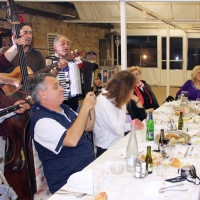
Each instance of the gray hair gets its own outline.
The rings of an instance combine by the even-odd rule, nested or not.
[[[42,90],[46,90],[47,88],[46,84],[45,83],[45,77],[51,76],[49,77],[53,77],[57,78],[56,77],[54,74],[50,73],[40,73],[36,75],[35,76],[30,78],[29,81],[29,86],[32,99],[36,102],[39,103],[41,102],[41,100],[38,94],[39,91]]]
[[[56,45],[60,38],[63,37],[69,40],[70,42],[71,44],[71,42],[67,36],[65,35],[58,35],[54,40],[54,45]]]

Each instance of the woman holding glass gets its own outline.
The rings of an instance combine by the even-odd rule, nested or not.
[[[176,99],[178,99],[178,97],[182,92],[183,91],[187,91],[188,93],[188,100],[191,100],[196,101],[198,97],[199,99],[200,97],[200,65],[194,67],[191,73],[191,80],[187,80],[177,93],[176,95]]]
[[[95,110],[96,118],[93,131],[94,135],[94,143],[97,148],[96,158],[99,156],[108,149],[119,140],[123,137],[125,132],[130,131],[130,122],[125,124],[126,118],[126,105],[131,99],[133,94],[135,81],[135,77],[127,70],[123,70],[113,75],[108,81],[106,85],[105,89],[103,88],[101,93],[97,97],[97,101],[95,106]],[[136,128],[140,129],[144,126],[141,121],[137,120]]]
[[[158,108],[159,106],[158,102],[155,95],[154,94],[150,86],[146,81],[142,80],[141,79],[141,71],[140,67],[136,66],[133,66],[129,68],[129,71],[134,75],[136,79],[136,83],[134,87],[134,93],[140,100],[146,110],[147,113],[150,113],[148,112]]]

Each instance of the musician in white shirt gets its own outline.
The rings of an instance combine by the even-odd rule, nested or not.
[[[61,82],[61,86],[65,84],[66,80],[63,80],[58,77],[65,77],[66,79],[67,69],[69,72],[68,63],[68,58],[71,52],[70,51],[71,42],[67,36],[63,35],[58,35],[54,40],[54,50],[55,52],[54,56],[60,58],[60,62],[61,60],[62,62],[62,67],[57,67],[53,70],[55,71],[59,71],[57,78]],[[69,105],[75,112],[78,106],[78,98],[76,97],[69,99],[67,99],[67,93],[65,96],[65,91],[64,91],[64,95],[66,100],[62,103]],[[64,68],[63,66],[64,64],[65,66]],[[65,89],[63,86],[64,90],[66,90]],[[54,74],[56,74],[55,72]]]

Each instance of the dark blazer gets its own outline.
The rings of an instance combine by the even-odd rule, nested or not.
[[[138,108],[134,101],[132,100],[128,103],[127,108],[128,112],[132,119],[132,120],[135,119],[140,119],[138,120],[142,121],[147,118],[147,116],[146,112],[144,108]]]

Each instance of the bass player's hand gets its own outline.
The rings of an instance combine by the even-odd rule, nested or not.
[[[15,113],[21,114],[25,112],[25,111],[30,109],[31,106],[29,105],[31,104],[25,103],[25,100],[19,100],[15,102],[14,105],[16,105],[20,104],[20,109],[16,110]]]

